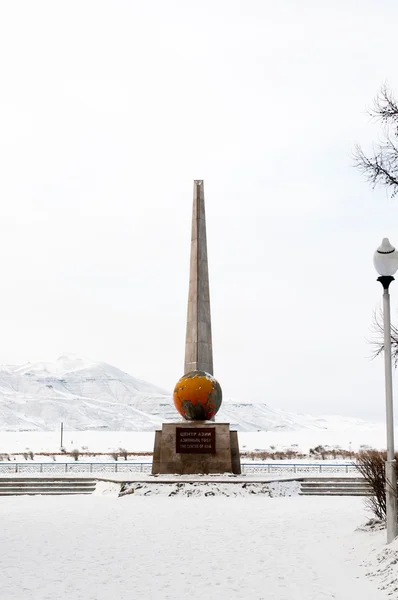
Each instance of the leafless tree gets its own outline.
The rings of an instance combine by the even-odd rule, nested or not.
[[[383,317],[381,311],[375,311],[373,321],[373,332],[375,337],[370,341],[373,347],[372,358],[375,358],[384,352],[384,330]],[[398,368],[398,328],[391,323],[391,346],[392,360],[395,368]]]
[[[384,186],[392,198],[398,194],[398,102],[386,84],[381,87],[369,112],[370,117],[381,124],[382,135],[380,141],[373,146],[373,152],[370,156],[366,155],[360,145],[356,146],[354,153],[354,166],[364,174],[373,187],[380,185]],[[373,327],[375,337],[371,342],[374,348],[373,358],[384,352],[384,333],[383,320],[381,314],[376,312],[374,316]],[[398,328],[392,325],[391,332],[392,355],[394,366],[398,368]]]
[[[398,104],[388,86],[384,85],[380,90],[369,113],[372,118],[380,122],[382,127],[382,136],[380,141],[373,146],[373,153],[368,157],[359,145],[357,145],[354,152],[354,166],[358,168],[366,177],[374,188],[378,183],[385,187],[388,192],[393,197],[398,194]]]

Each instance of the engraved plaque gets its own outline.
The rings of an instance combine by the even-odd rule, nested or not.
[[[208,453],[215,454],[216,450],[216,432],[215,427],[205,428],[192,428],[176,427],[176,453]]]

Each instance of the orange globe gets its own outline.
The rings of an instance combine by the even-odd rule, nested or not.
[[[203,371],[192,371],[181,378],[177,383],[174,390],[173,399],[176,408],[183,418],[187,420],[209,420],[213,418],[220,408],[222,401],[222,392],[221,387],[217,380],[211,375]]]

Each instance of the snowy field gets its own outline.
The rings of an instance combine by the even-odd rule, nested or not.
[[[134,494],[119,498],[111,494],[73,497],[26,497],[0,498],[0,516],[2,524],[2,554],[0,574],[0,600],[71,600],[193,599],[296,600],[379,600],[398,597],[393,581],[398,575],[396,567],[398,547],[384,548],[385,531],[368,532],[356,529],[370,517],[363,511],[363,500],[359,498],[316,498],[306,497],[272,498],[255,496],[250,498],[202,497],[141,497]]]
[[[273,447],[277,450],[284,450],[292,448],[302,452],[308,453],[309,449],[319,445],[335,447],[340,447],[347,450],[359,450],[362,445],[380,449],[385,448],[386,433],[384,423],[368,428],[359,428],[346,431],[317,430],[275,431],[247,432],[239,432],[239,443],[241,452],[268,450]],[[63,444],[68,451],[75,449],[97,452],[110,452],[123,447],[130,452],[153,452],[154,432],[102,431],[64,431]],[[60,451],[60,431],[53,432],[0,432],[0,452],[14,453],[31,450],[35,453]]]

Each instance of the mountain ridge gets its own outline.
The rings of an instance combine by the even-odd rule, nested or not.
[[[62,420],[69,429],[82,430],[150,431],[160,427],[163,422],[180,420],[174,406],[171,394],[159,387],[143,380],[138,379],[119,369],[104,362],[97,362],[74,355],[63,355],[54,362],[26,363],[22,365],[0,365],[0,431],[52,431],[57,429]],[[347,429],[358,425],[369,426],[365,421],[334,416],[314,417],[310,415],[302,415],[271,408],[266,404],[228,399],[224,400],[216,420],[228,422],[239,431],[275,431]]]

